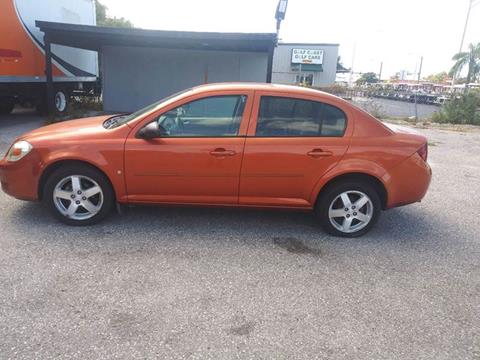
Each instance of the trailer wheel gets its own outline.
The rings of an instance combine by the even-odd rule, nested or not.
[[[56,91],[54,100],[55,104],[55,109],[57,113],[62,114],[67,111],[69,99],[69,95],[67,91],[64,89],[57,89]]]
[[[4,115],[9,114],[11,113],[14,107],[15,103],[14,98],[10,97],[4,97],[0,98],[0,114]]]

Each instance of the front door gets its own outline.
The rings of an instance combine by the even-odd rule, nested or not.
[[[327,171],[337,164],[348,148],[349,140],[347,129],[347,115],[333,104],[321,103],[314,98],[296,98],[282,95],[257,92],[245,148],[241,176],[239,203],[245,205],[283,206],[296,207],[312,207],[312,193],[317,183]]]
[[[154,119],[166,133],[160,137],[149,140],[136,138],[134,134],[128,138],[125,151],[125,166],[128,200],[134,202],[181,203],[238,204],[239,176],[245,141],[245,134],[248,122],[248,109],[253,101],[249,94],[225,93],[217,94],[188,100],[172,109],[158,115]]]

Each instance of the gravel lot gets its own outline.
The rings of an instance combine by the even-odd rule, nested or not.
[[[16,359],[75,358],[79,359],[128,358],[179,358],[430,359],[480,359],[480,191],[480,132],[453,132],[438,130],[420,130],[431,138],[430,156],[435,178],[423,203],[385,212],[374,230],[364,238],[348,240],[332,238],[321,231],[310,214],[189,208],[133,208],[124,216],[114,215],[105,223],[90,228],[71,228],[55,222],[40,205],[14,200],[0,191],[0,357]],[[4,152],[15,136],[40,124],[41,120],[31,115],[17,114],[0,120],[0,152]]]

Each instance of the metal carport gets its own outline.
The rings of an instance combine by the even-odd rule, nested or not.
[[[165,49],[159,52],[152,50],[147,53],[140,51],[138,57],[136,54],[126,58],[124,64],[128,64],[132,61],[141,60],[142,56],[152,56],[159,61],[166,57],[165,52],[170,52],[170,57],[175,56],[172,52],[179,52],[184,55],[191,54],[193,60],[184,66],[191,66],[203,53],[205,58],[212,54],[211,58],[226,53],[244,54],[241,61],[247,62],[257,54],[261,54],[259,60],[249,65],[248,69],[239,70],[234,79],[230,79],[228,72],[228,65],[224,70],[224,79],[220,76],[220,81],[262,81],[271,82],[273,55],[277,37],[275,33],[227,33],[205,32],[190,32],[116,28],[38,21],[35,23],[44,34],[47,88],[47,98],[50,114],[54,110],[54,85],[52,77],[52,67],[51,44],[55,44],[96,51],[100,53],[111,52],[115,54],[111,57],[125,56],[129,53],[138,52],[140,48]],[[140,72],[135,75],[143,76],[146,82],[150,75],[145,68],[144,73]],[[112,75],[111,80],[127,74],[117,70],[118,74]],[[103,63],[104,68],[110,66],[107,58]],[[252,72],[257,72],[253,79],[248,79]],[[202,82],[208,82],[208,72]],[[194,82],[199,82],[198,73]],[[185,69],[180,69],[179,75],[183,73]],[[103,68],[104,72],[108,73],[109,69]],[[130,86],[127,80],[124,86]],[[231,62],[231,57],[224,61]],[[258,67],[266,67],[260,71]],[[262,74],[262,79],[257,78]]]

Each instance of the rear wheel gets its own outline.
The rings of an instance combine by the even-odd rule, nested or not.
[[[68,109],[70,102],[70,93],[66,89],[62,88],[56,88],[54,95],[54,109],[56,115],[62,115],[66,113]],[[37,100],[36,105],[36,110],[39,115],[44,115],[48,114],[48,107],[46,93],[45,96]]]
[[[61,221],[69,225],[90,225],[98,222],[104,219],[111,212],[114,202],[114,192],[107,178],[102,173],[95,169],[88,166],[75,165],[77,166],[68,166],[58,169],[49,177],[45,185],[43,200],[54,216]]]
[[[343,181],[345,182],[334,183],[325,190],[317,203],[316,209],[316,213],[324,229],[329,233],[336,236],[347,237],[356,237],[361,236],[369,231],[378,219],[381,208],[381,204],[379,196],[374,187],[367,182]]]
[[[55,105],[55,109],[58,114],[62,114],[66,112],[68,108],[69,98],[68,92],[64,89],[57,89],[55,93],[54,101]]]

